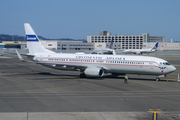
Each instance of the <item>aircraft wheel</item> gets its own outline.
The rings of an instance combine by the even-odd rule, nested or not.
[[[156,79],[157,83],[160,79],[158,76]]]
[[[83,73],[81,73],[80,76],[80,78],[86,78],[86,75]]]

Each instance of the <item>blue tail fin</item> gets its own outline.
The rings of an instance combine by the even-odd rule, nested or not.
[[[159,48],[158,47],[158,41],[153,48],[151,50]]]
[[[109,48],[112,49],[113,43],[113,41],[114,37],[112,37],[111,43]]]

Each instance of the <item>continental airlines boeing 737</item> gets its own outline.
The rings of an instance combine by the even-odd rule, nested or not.
[[[35,63],[43,65],[51,68],[63,70],[77,70],[81,72],[80,77],[101,77],[106,73],[110,73],[118,75],[127,74],[140,74],[155,75],[159,76],[161,75],[165,75],[175,71],[177,69],[172,65],[170,64],[165,60],[159,58],[153,57],[141,56],[119,55],[107,55],[85,54],[76,54],[60,53],[56,53],[47,49],[44,48],[41,44],[37,36],[32,28],[29,23],[25,23],[24,26],[27,40],[27,44],[29,51],[27,55],[29,59],[33,60]],[[16,51],[21,61],[25,61],[24,60],[17,51]]]

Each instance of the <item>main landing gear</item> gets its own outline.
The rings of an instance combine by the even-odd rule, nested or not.
[[[82,78],[86,78],[86,75],[83,73],[81,73],[79,77]]]

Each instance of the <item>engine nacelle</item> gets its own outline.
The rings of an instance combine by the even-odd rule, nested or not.
[[[101,68],[94,67],[90,68],[86,68],[84,72],[87,77],[102,77],[104,74],[104,70]]]

